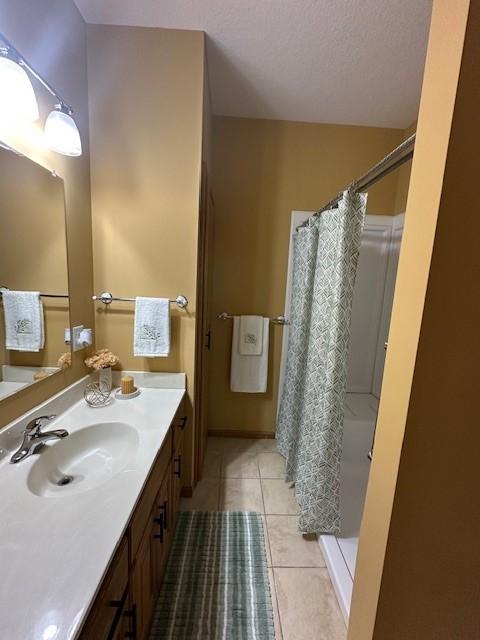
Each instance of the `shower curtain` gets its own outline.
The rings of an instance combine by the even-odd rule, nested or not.
[[[285,376],[277,423],[277,444],[279,452],[286,458],[287,480],[295,483],[295,494],[300,507],[299,530],[306,533],[325,533],[338,534],[340,530],[340,466],[352,300],[367,199],[367,195],[345,191],[337,207],[309,220],[307,226],[299,228],[294,235],[294,246],[289,341]]]

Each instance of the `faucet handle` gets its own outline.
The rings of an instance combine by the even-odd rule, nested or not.
[[[26,425],[24,433],[33,435],[39,432],[44,423],[52,420],[58,417],[54,414],[51,415],[41,416],[33,419]]]

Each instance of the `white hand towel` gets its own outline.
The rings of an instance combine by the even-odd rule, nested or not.
[[[238,349],[240,355],[248,355],[257,356],[262,355],[263,339],[263,331],[264,319],[260,316],[255,316],[240,316],[240,323]]]
[[[170,304],[168,299],[162,298],[137,297],[135,307],[134,338],[134,355],[146,357],[167,357],[170,352]]]
[[[44,346],[44,321],[43,306],[39,292],[13,291],[2,288],[2,298],[4,311],[5,329],[5,349],[29,352],[39,352]]]
[[[263,318],[261,355],[240,355],[238,347],[239,343],[240,323],[240,317],[234,317],[233,324],[230,386],[231,392],[256,393],[265,393],[267,389],[268,369],[269,333],[269,318]]]

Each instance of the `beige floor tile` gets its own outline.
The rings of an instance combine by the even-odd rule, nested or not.
[[[258,453],[264,452],[268,452],[277,453],[277,446],[275,438],[263,438],[256,440],[255,448]]]
[[[244,454],[250,453],[252,454],[256,453],[257,440],[248,438],[223,438],[223,452],[227,454],[229,453]]]
[[[294,497],[294,492],[290,485],[281,479],[262,479],[261,483],[266,514],[289,515],[298,515],[299,509]]]
[[[180,510],[185,511],[197,510],[198,511],[213,511],[218,510],[218,505],[220,481],[216,478],[211,478],[205,477],[199,482],[195,488],[194,493],[192,498],[183,498],[180,502]]]
[[[204,458],[203,466],[202,471],[202,478],[219,478],[221,473],[222,457],[222,453],[207,445],[207,449]]]
[[[263,478],[284,479],[286,470],[285,463],[285,459],[279,453],[271,452],[262,452],[258,454],[258,461],[260,476]]]
[[[272,515],[268,515],[266,518],[269,542],[272,561],[272,566],[277,567],[325,567],[325,562],[320,548],[317,539],[314,535],[303,536],[298,530],[298,516]]]
[[[259,478],[259,469],[256,454],[235,452],[225,452],[223,455],[223,461],[221,473],[222,477],[227,478]]]
[[[221,480],[220,493],[220,510],[231,510],[252,511],[264,513],[261,485],[259,479],[232,479],[229,478]]]
[[[284,640],[346,640],[346,628],[326,569],[316,568],[274,568],[274,576],[281,624]]]
[[[280,622],[278,606],[275,584],[273,571],[270,567],[268,570],[269,576],[270,589],[272,602],[274,623],[275,636],[275,640],[283,640],[283,636]]]

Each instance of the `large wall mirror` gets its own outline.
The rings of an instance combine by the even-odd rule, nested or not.
[[[29,159],[8,149],[0,147],[0,385],[0,401],[29,385],[43,380],[71,363],[70,345],[66,343],[65,329],[70,328],[64,189],[63,180]]]

